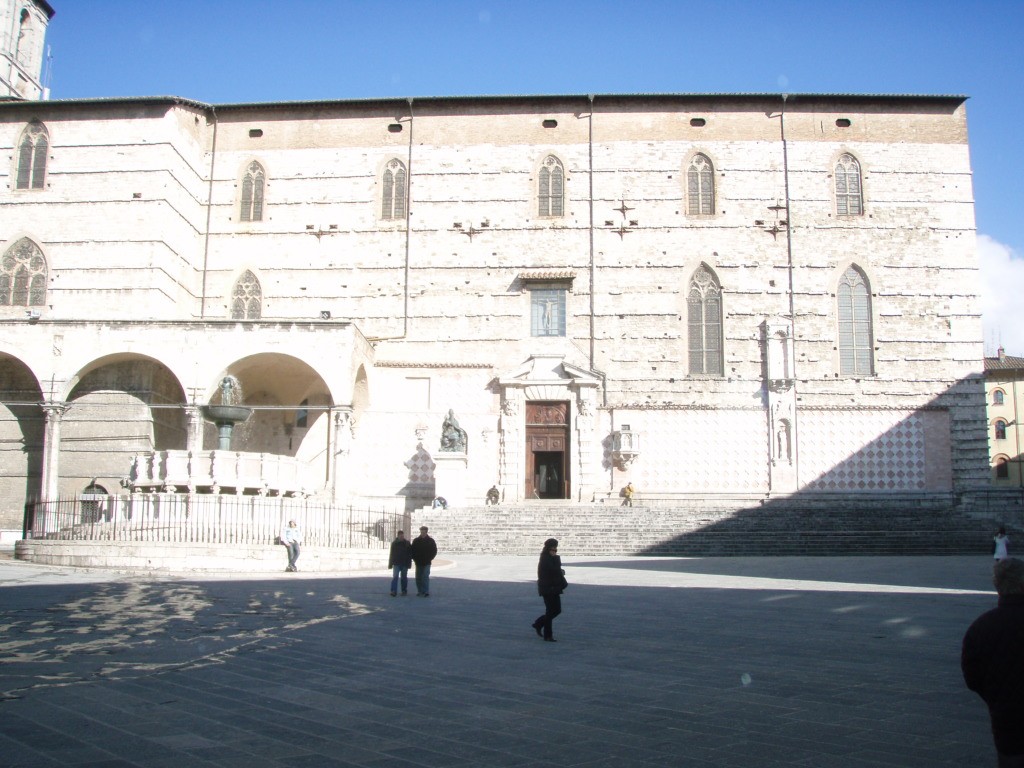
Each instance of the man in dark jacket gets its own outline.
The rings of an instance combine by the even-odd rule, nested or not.
[[[546,540],[538,564],[538,578],[537,582],[538,594],[543,598],[545,606],[545,613],[536,619],[532,625],[537,634],[546,641],[554,642],[552,621],[561,613],[561,595],[567,584],[558,554],[558,541],[553,538]]]
[[[994,583],[999,596],[997,607],[980,616],[969,628],[963,639],[961,661],[962,672],[968,688],[978,693],[988,706],[999,768],[1024,768],[1024,561],[1012,557],[997,562],[994,567]]]
[[[407,595],[408,578],[407,573],[412,561],[410,542],[405,538],[403,530],[398,532],[390,547],[388,568],[392,569],[392,578],[390,586],[390,593],[392,597],[396,596],[400,578],[402,596]]]
[[[437,556],[437,548],[435,540],[428,535],[428,530],[427,526],[422,526],[418,537],[411,542],[411,553],[412,559],[415,564],[415,579],[417,590],[417,596],[424,597],[429,597],[429,579],[432,560]]]

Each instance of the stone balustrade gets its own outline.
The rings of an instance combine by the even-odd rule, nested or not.
[[[261,495],[300,496],[309,494],[313,488],[306,465],[293,457],[274,454],[216,450],[195,453],[182,450],[168,450],[139,454],[133,457],[127,487],[134,492],[161,490],[167,492],[257,494]]]

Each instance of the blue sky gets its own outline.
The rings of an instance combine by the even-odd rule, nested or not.
[[[49,0],[57,12],[49,30],[52,98],[175,95],[212,103],[318,99],[497,94],[676,93],[858,93],[966,95],[983,281],[986,352],[1003,343],[1008,353],[1024,356],[1024,325],[1016,308],[1024,292],[1024,172],[1014,139],[1024,126],[1024,0],[860,0],[854,3],[803,0],[686,2],[679,0],[278,0]]]

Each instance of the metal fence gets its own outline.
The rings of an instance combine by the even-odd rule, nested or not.
[[[288,521],[295,520],[302,529],[305,545],[342,548],[386,548],[399,530],[408,530],[408,518],[405,512],[386,509],[342,507],[306,499],[279,497],[190,494],[134,494],[130,495],[85,495],[27,504],[26,535],[35,539],[100,541],[266,544],[274,543]]]

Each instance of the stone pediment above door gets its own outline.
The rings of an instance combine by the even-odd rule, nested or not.
[[[522,399],[530,401],[557,400],[574,400],[581,396],[586,397],[584,393],[593,394],[601,384],[601,379],[597,374],[566,362],[562,355],[536,355],[531,357],[518,367],[498,377],[498,382],[505,396],[517,390]]]

